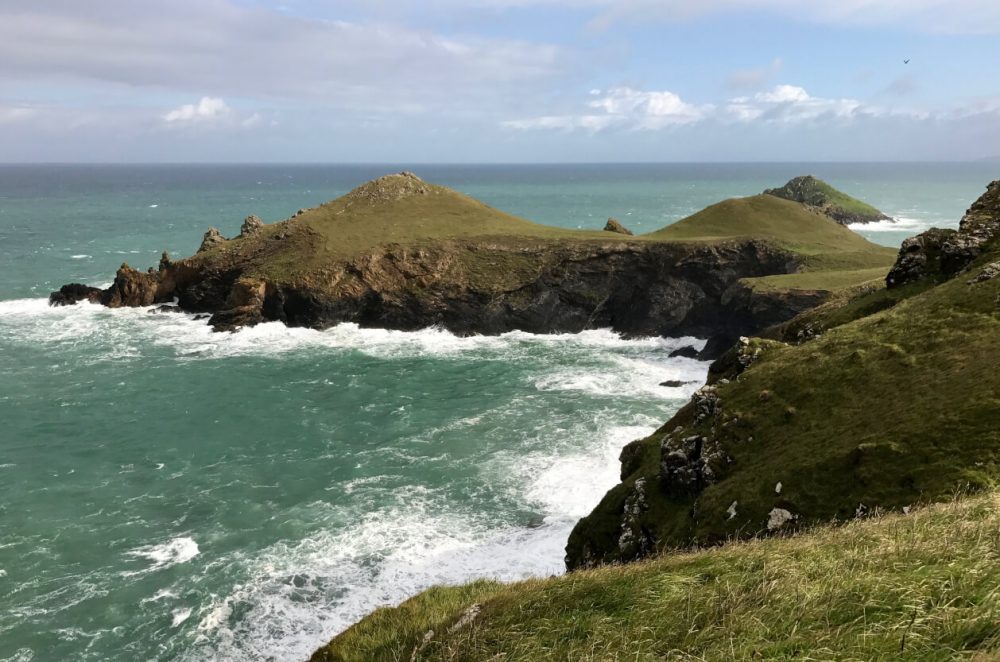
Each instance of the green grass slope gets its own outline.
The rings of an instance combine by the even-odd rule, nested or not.
[[[835,284],[796,274],[786,276],[779,282],[760,281],[759,286],[812,289],[840,288],[884,276],[893,262],[897,251],[871,243],[856,233],[830,220],[827,216],[801,204],[769,195],[757,195],[723,201],[644,237],[659,241],[699,241],[710,242],[757,237],[763,237],[802,257],[805,273],[837,272]]]
[[[377,610],[315,653],[313,662],[352,661],[615,660],[1000,660],[1000,494],[992,493],[899,515],[855,521],[843,526],[820,528],[798,537],[764,539],[540,580],[504,585],[485,581],[461,587],[431,589],[395,608]]]
[[[876,208],[851,196],[812,176],[801,176],[791,180],[782,187],[765,191],[765,194],[802,203],[819,211],[843,224],[871,222],[890,218]]]
[[[584,242],[720,242],[738,239],[763,239],[800,256],[805,271],[841,271],[840,280],[853,282],[869,274],[849,275],[853,271],[890,267],[893,252],[870,242],[799,204],[764,195],[723,202],[659,231],[636,237],[598,230],[573,230],[542,225],[502,212],[452,189],[424,182],[409,172],[378,178],[333,201],[301,212],[289,220],[264,226],[259,233],[222,242],[193,257],[194,263],[225,262],[250,266],[246,273],[279,281],[310,276],[334,263],[348,261],[386,245],[427,246],[453,241],[474,240],[530,245]],[[793,279],[782,284],[794,288]]]

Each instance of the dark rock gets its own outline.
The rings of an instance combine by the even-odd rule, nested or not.
[[[684,386],[693,383],[693,382],[684,381],[680,380],[668,380],[658,384],[661,386],[671,388],[676,388]]]
[[[171,267],[173,263],[170,259],[168,252],[164,251],[161,256],[158,267],[158,271],[163,272],[167,270]]]
[[[169,313],[180,313],[184,312],[180,307],[175,305],[163,304],[149,310],[148,312],[152,314]]]
[[[609,218],[604,228],[604,231],[612,232],[620,234],[632,236],[634,234],[624,226],[615,218]]]
[[[699,350],[692,346],[686,346],[673,351],[669,355],[670,358],[674,358],[679,357],[697,359],[700,354]]]
[[[88,286],[83,284],[74,283],[62,286],[59,290],[50,294],[49,299],[49,304],[55,306],[75,305],[79,301],[88,301],[96,303],[100,302],[102,291],[98,288]]]

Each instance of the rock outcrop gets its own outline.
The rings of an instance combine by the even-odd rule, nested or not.
[[[202,252],[220,244],[225,243],[226,239],[223,237],[218,229],[214,227],[210,227],[206,232],[200,245],[198,252]]]
[[[259,234],[264,227],[263,221],[257,215],[251,215],[246,217],[241,227],[240,237],[244,237],[253,236]]]
[[[934,228],[904,241],[895,264],[886,277],[886,287],[893,288],[925,279],[941,281],[955,277],[975,261],[985,245],[1000,234],[1000,180],[989,185],[986,193],[971,206],[961,220],[958,231]]]

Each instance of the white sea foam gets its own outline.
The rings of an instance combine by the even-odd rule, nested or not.
[[[58,307],[49,306],[46,299],[24,299],[0,302],[0,333],[11,340],[34,344],[86,343],[93,345],[92,360],[127,360],[141,356],[141,347],[146,344],[172,348],[179,358],[187,360],[215,359],[239,356],[269,356],[301,351],[334,350],[359,352],[378,358],[409,358],[421,356],[458,356],[472,352],[479,358],[508,359],[535,353],[540,347],[553,349],[574,348],[601,350],[644,350],[665,353],[687,345],[702,347],[705,341],[694,338],[658,338],[626,339],[609,329],[589,330],[574,334],[534,334],[516,331],[494,336],[461,337],[437,328],[409,331],[361,328],[357,324],[346,323],[321,331],[304,328],[290,328],[279,322],[265,323],[233,333],[214,333],[204,320],[195,320],[193,315],[178,313],[151,313],[152,307],[112,309],[89,303]]]
[[[191,608],[180,608],[182,609],[177,609],[172,612],[172,627],[177,627],[183,623],[191,616],[192,610]]]
[[[78,260],[83,259],[89,259],[93,257],[90,255],[82,254],[78,254],[76,255],[72,255],[71,258],[72,259]]]
[[[153,563],[142,570],[123,573],[124,576],[131,576],[163,569],[171,566],[190,561],[200,553],[197,543],[191,537],[177,537],[163,543],[141,547],[126,553],[126,555],[135,558],[144,559]]]
[[[906,232],[914,234],[922,232],[935,226],[940,227],[948,227],[957,223],[945,224],[938,223],[932,220],[922,219],[918,219],[904,216],[900,216],[889,220],[876,221],[868,223],[859,223],[851,224],[847,227],[857,232]]]
[[[335,532],[321,533],[294,544],[275,544],[249,563],[250,579],[199,609],[199,643],[188,655],[188,659],[304,659],[318,646],[378,606],[395,604],[432,585],[460,583],[483,577],[508,581],[561,574],[564,570],[564,549],[568,534],[579,517],[586,514],[618,479],[618,452],[626,442],[650,434],[659,420],[643,416],[630,425],[601,425],[602,417],[593,417],[557,434],[549,451],[525,455],[512,449],[481,468],[511,483],[511,493],[542,515],[538,524],[498,526],[474,510],[460,513],[438,493],[416,485],[397,491],[392,506],[359,515],[354,525]],[[579,438],[594,439],[581,445]]]

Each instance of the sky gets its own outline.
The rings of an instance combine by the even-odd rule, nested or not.
[[[86,0],[0,0],[0,162],[274,162],[385,163],[795,161],[951,161],[1000,159],[1000,4],[997,0]]]

